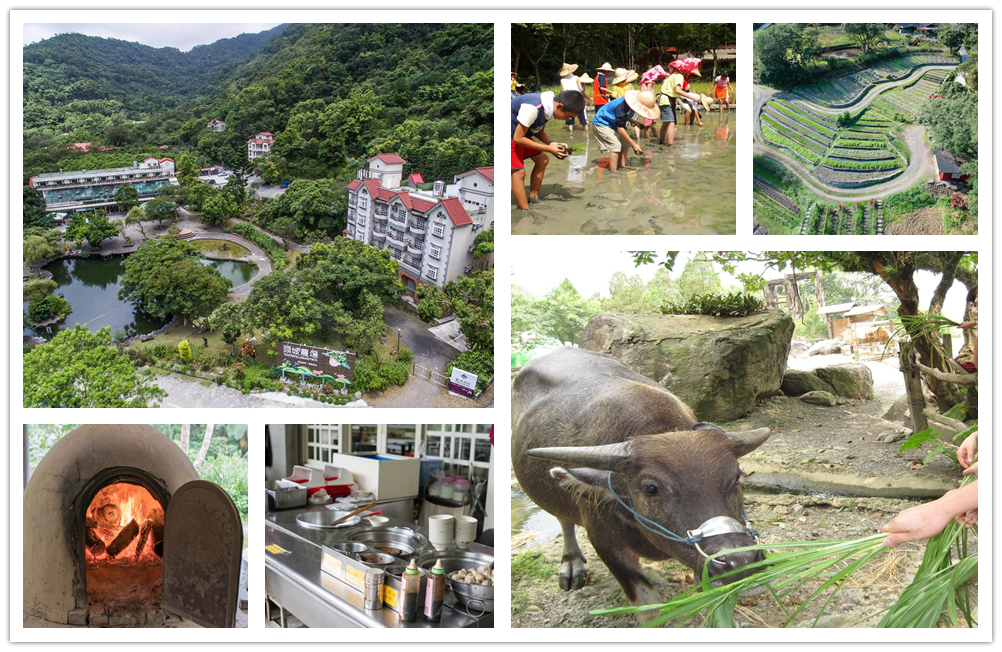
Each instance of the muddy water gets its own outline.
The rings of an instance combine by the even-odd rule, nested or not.
[[[511,531],[513,535],[530,534],[536,541],[541,542],[552,540],[560,534],[561,528],[557,519],[537,506],[523,491],[513,488],[511,492]]]
[[[520,234],[735,234],[736,192],[735,152],[736,132],[735,114],[704,116],[704,126],[677,126],[674,149],[658,145],[656,138],[642,138],[643,157],[630,153],[627,166],[613,173],[605,169],[607,155],[601,152],[593,135],[579,131],[569,134],[563,124],[552,120],[546,131],[555,141],[585,146],[562,161],[551,156],[539,196],[541,201],[526,212],[520,211],[512,198],[512,233]],[[527,166],[526,184],[532,167],[531,161]]]

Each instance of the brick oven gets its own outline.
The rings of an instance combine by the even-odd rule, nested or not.
[[[207,627],[234,627],[237,604],[243,534],[239,515],[231,498],[218,485],[200,480],[192,463],[178,445],[156,429],[145,425],[85,425],[64,436],[40,461],[25,488],[23,537],[24,549],[24,612],[39,618],[62,624],[102,626],[162,625],[179,616]]]

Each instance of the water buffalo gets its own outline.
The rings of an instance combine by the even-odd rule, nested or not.
[[[512,404],[512,465],[521,487],[536,504],[560,520],[565,541],[559,579],[562,590],[579,590],[586,581],[585,560],[575,537],[575,524],[584,527],[597,553],[619,582],[632,605],[664,602],[640,569],[639,558],[658,560],[675,558],[701,574],[708,553],[754,544],[745,526],[738,459],[763,444],[769,436],[768,428],[733,434],[713,424],[698,422],[689,408],[670,392],[609,356],[565,346],[529,362],[514,378]],[[763,558],[758,552],[733,553],[711,563],[708,572],[715,576]],[[703,539],[680,542],[663,533],[664,529],[682,539],[702,528]],[[656,613],[644,612],[644,621]]]

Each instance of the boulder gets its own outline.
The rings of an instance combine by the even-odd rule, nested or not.
[[[831,387],[826,382],[820,378],[812,371],[789,369],[784,375],[781,387],[782,391],[788,396],[799,396],[812,391],[830,391]]]
[[[835,406],[837,403],[837,397],[826,391],[812,391],[804,394],[800,397],[800,400],[806,403],[810,404],[828,406]]]
[[[873,385],[872,374],[866,365],[858,363],[821,367],[809,371],[788,369],[783,378],[782,391],[789,396],[797,396],[814,391],[825,391],[844,398],[870,400],[873,396]]]
[[[873,396],[873,381],[871,372],[866,365],[858,363],[815,368],[814,373],[834,389],[833,393],[844,398],[870,400]]]
[[[638,373],[654,380],[679,397],[703,420],[720,422],[732,420],[751,412],[759,399],[776,394],[781,387],[795,322],[779,309],[741,317],[730,318],[713,316],[604,313],[593,316],[584,328],[580,341],[581,348],[612,355]]]
[[[823,355],[840,354],[843,343],[841,339],[833,339],[829,340],[824,340],[813,345],[804,353],[804,357],[816,355]]]

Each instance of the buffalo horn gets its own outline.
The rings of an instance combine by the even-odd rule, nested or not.
[[[630,456],[630,442],[596,446],[570,447],[552,447],[531,449],[526,452],[530,456],[555,461],[567,467],[585,467],[602,470],[611,471],[616,470],[617,465],[627,460]]]
[[[770,430],[766,427],[744,432],[734,432],[724,431],[727,437],[736,444],[737,448],[736,454],[740,457],[754,450],[763,444],[770,437]]]

